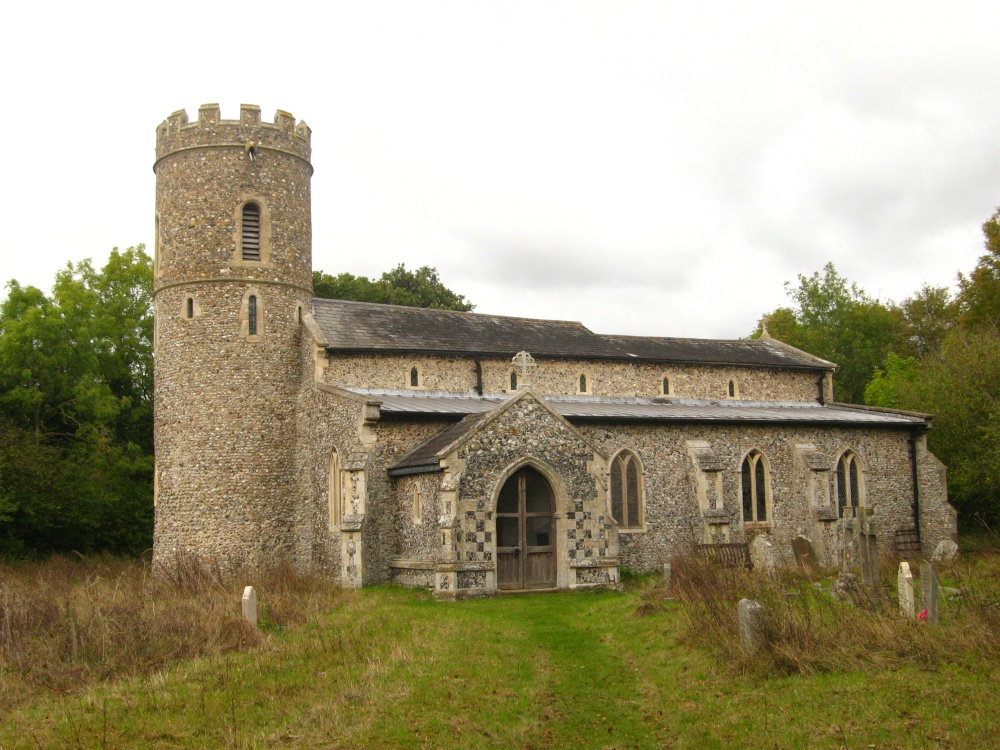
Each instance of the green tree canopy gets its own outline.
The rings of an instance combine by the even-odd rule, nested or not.
[[[140,551],[150,545],[152,524],[152,264],[141,245],[121,252],[114,248],[105,267],[97,272],[88,260],[69,266],[58,273],[51,294],[10,281],[6,300],[0,306],[0,546],[8,551],[90,550]]]
[[[838,273],[832,263],[827,263],[822,270],[809,276],[799,275],[797,287],[786,282],[786,290],[795,306],[779,308],[766,316],[769,334],[777,339],[839,365],[835,379],[835,391],[838,401],[861,404],[866,386],[895,343],[904,337],[903,315],[898,307],[872,298],[856,285],[850,283]],[[752,336],[757,337],[763,332],[760,324]]]
[[[1000,207],[981,227],[985,238],[984,244],[987,252],[979,258],[977,265],[969,275],[959,274],[959,286],[958,305],[962,324],[968,327],[987,327],[1000,331]]]
[[[393,269],[384,273],[380,279],[374,281],[366,277],[343,273],[333,276],[320,271],[313,271],[314,294],[319,298],[336,299],[463,311],[470,311],[475,308],[465,297],[450,290],[441,281],[436,269],[426,266],[410,271],[402,263]]]

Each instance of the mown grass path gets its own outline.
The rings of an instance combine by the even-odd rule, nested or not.
[[[932,671],[908,670],[759,679],[735,673],[704,651],[678,643],[679,604],[643,617],[635,616],[639,598],[632,592],[578,592],[441,604],[424,592],[376,587],[347,595],[330,613],[304,627],[273,633],[264,645],[240,654],[177,664],[157,674],[73,694],[48,697],[0,719],[0,748],[531,748],[807,748],[997,747],[995,719],[1000,713],[1000,675],[989,660]]]

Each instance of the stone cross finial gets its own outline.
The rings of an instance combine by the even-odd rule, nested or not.
[[[771,337],[768,330],[769,316],[766,315],[761,318],[761,334],[760,338],[765,339],[770,339]]]
[[[530,384],[530,380],[528,374],[530,368],[536,367],[533,357],[526,351],[520,351],[512,358],[512,363],[515,367],[520,368],[518,383],[519,388]]]

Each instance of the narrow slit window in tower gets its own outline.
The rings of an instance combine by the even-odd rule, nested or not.
[[[186,303],[186,315],[188,319],[194,318],[194,301],[192,297],[188,297]]]
[[[258,204],[253,202],[248,202],[243,206],[242,215],[242,232],[241,239],[242,259],[248,261],[261,261],[261,225],[260,208]]]
[[[248,305],[247,309],[248,319],[248,335],[257,335],[257,299],[255,295],[250,295],[248,299]]]

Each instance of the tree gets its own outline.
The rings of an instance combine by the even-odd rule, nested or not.
[[[903,316],[899,308],[891,303],[885,304],[869,296],[855,284],[851,284],[837,272],[832,263],[827,263],[823,270],[809,276],[799,275],[796,288],[786,283],[787,293],[795,304],[792,308],[778,308],[767,316],[769,335],[798,348],[839,365],[835,381],[838,401],[861,404],[866,386],[895,344],[904,338]],[[762,329],[759,325],[754,337],[761,335]]]
[[[976,266],[968,277],[960,272],[958,279],[959,289],[958,302],[961,323],[968,327],[987,327],[1000,331],[1000,207],[982,226],[987,253],[980,257]]]
[[[11,280],[7,298],[0,307],[0,539],[7,551],[91,550],[140,551],[152,542],[152,264],[141,245],[121,252],[114,248],[106,266],[98,273],[88,261],[69,265],[57,274],[51,296]]]
[[[475,308],[465,297],[450,290],[442,283],[435,268],[424,266],[414,271],[408,271],[403,263],[384,273],[378,281],[372,281],[366,277],[343,273],[334,277],[321,271],[314,271],[313,276],[314,293],[320,298],[358,301],[463,311],[470,311]]]

